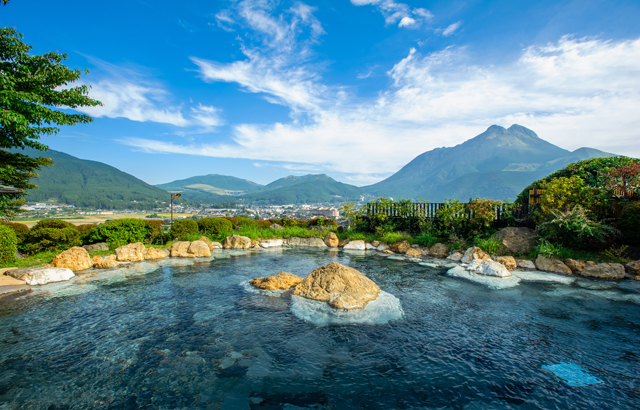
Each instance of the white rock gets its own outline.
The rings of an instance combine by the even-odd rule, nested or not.
[[[576,278],[556,274],[537,271],[530,271],[514,270],[511,271],[512,275],[517,277],[523,281],[532,282],[552,282],[566,284],[571,284],[576,281]]]
[[[460,252],[454,252],[445,259],[449,260],[456,261],[456,262],[461,261],[462,257],[463,259],[463,254]]]
[[[400,319],[404,314],[399,300],[394,296],[381,290],[376,300],[370,301],[364,309],[348,310],[337,309],[330,307],[327,303],[293,295],[291,298],[291,310],[294,315],[301,319],[312,323],[318,326],[323,326],[331,324],[385,324],[392,320]]]
[[[351,241],[343,247],[343,249],[348,250],[366,250],[366,245],[364,240],[354,240],[356,241]]]
[[[279,247],[283,246],[283,240],[281,239],[268,239],[260,242],[260,247],[264,248]]]
[[[368,250],[376,250],[377,248],[370,243],[366,243],[365,245],[365,249]]]
[[[531,269],[535,270],[537,268],[536,267],[533,261],[520,259],[516,259],[516,263],[519,268],[527,269]]]
[[[22,281],[31,286],[42,285],[54,282],[66,281],[75,276],[72,270],[67,268],[39,267],[34,267],[32,268],[18,269],[6,272],[11,276]]]
[[[375,249],[379,251],[388,250],[389,248],[390,247],[386,244],[382,243]]]
[[[433,263],[425,262],[420,262],[419,265],[432,268],[439,268],[439,265]]]
[[[477,274],[488,276],[492,276],[504,278],[511,277],[511,273],[501,264],[492,260],[482,259],[474,259],[471,263],[467,269]]]
[[[518,286],[520,279],[514,276],[505,278],[495,277],[480,275],[467,271],[462,266],[457,266],[447,271],[448,276],[460,278],[485,285],[486,286],[493,289],[504,289]]]

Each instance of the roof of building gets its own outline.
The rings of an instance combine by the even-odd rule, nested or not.
[[[22,193],[23,191],[24,190],[20,189],[10,186],[4,185],[0,185],[0,193],[8,194],[17,193]]]

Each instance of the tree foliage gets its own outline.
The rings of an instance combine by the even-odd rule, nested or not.
[[[28,180],[38,177],[36,171],[42,167],[52,165],[52,161],[45,157],[30,157],[26,155],[7,151],[13,148],[31,148],[45,152],[49,148],[39,141],[41,137],[58,133],[60,125],[72,125],[91,122],[92,118],[87,115],[62,111],[58,108],[71,109],[84,106],[95,106],[101,103],[88,97],[89,86],[83,85],[72,86],[83,75],[80,70],[69,68],[61,63],[68,58],[66,54],[48,52],[41,55],[30,55],[32,47],[24,43],[22,34],[11,28],[0,28],[0,183],[22,189],[25,192],[12,194],[0,194],[0,218],[7,219],[16,215],[28,189],[38,188]]]

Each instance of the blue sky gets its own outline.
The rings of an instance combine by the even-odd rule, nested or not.
[[[63,128],[60,134],[43,140],[52,148],[78,157],[105,162],[153,184],[212,173],[236,176],[264,184],[287,175],[325,173],[338,180],[360,186],[380,181],[423,152],[441,146],[454,146],[484,131],[492,123],[509,127],[513,122],[531,128],[541,137],[570,151],[585,146],[640,158],[640,6],[639,1],[455,1],[418,1],[396,2],[388,0],[298,1],[166,1],[162,0],[92,1],[13,0],[0,9],[0,25],[17,27],[37,53],[55,50],[69,54],[68,66],[91,69],[81,82],[92,86],[91,95],[104,103],[104,107],[83,110],[96,118],[92,124]]]

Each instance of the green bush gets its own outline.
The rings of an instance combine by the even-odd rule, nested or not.
[[[112,249],[131,243],[144,242],[149,236],[152,229],[146,220],[133,218],[126,218],[122,219],[109,221],[92,229],[87,239],[92,243],[99,242],[107,242]]]
[[[262,229],[266,229],[270,228],[271,224],[272,224],[271,221],[267,220],[257,220],[255,221],[257,228]]]
[[[414,237],[413,243],[421,246],[430,248],[431,247],[436,243],[440,242],[439,238],[433,234],[429,232],[426,232]]]
[[[234,217],[228,217],[226,216],[222,218],[225,219],[231,222],[234,228],[238,226],[238,219]]]
[[[496,255],[500,255],[504,253],[504,247],[502,243],[499,239],[493,238],[484,239],[477,237],[474,240],[474,245],[480,248],[484,251],[490,254]]]
[[[624,238],[629,244],[640,245],[640,200],[630,204],[625,207],[618,221],[618,224]]]
[[[87,242],[88,244],[91,233],[91,231],[98,225],[96,224],[80,224],[82,225],[77,225],[76,228],[79,232],[80,236],[80,240],[84,243]]]
[[[207,217],[197,221],[199,231],[205,234],[217,235],[220,231],[233,231],[233,223],[229,220],[225,218],[211,217]]]
[[[62,220],[56,219],[44,219],[36,223],[37,224],[31,229],[45,228],[62,229],[66,228],[70,228],[77,229],[75,225],[71,223]]]
[[[64,250],[76,246],[80,246],[82,243],[78,229],[74,226],[59,228],[35,225],[30,231],[28,236],[21,246],[22,250],[28,253],[34,253],[55,250]],[[65,226],[61,224],[56,226]]]
[[[554,258],[562,260],[566,259],[571,253],[560,244],[554,244],[550,242],[545,239],[541,239],[535,250],[536,254],[544,256],[548,258]]]
[[[247,227],[256,227],[257,225],[255,221],[251,219],[245,218],[237,218],[238,223],[237,225],[244,228]]]
[[[323,226],[327,228],[328,229],[337,229],[338,225],[336,221],[330,218],[325,218],[320,217],[312,219],[306,224],[309,226]]]
[[[153,244],[159,242],[164,239],[163,229],[164,221],[155,219],[153,220],[145,220],[149,229],[147,240],[150,244]],[[166,238],[169,239],[171,238]]]
[[[173,222],[170,233],[172,238],[176,238],[180,239],[184,238],[188,235],[198,232],[198,224],[194,220],[188,219],[180,219],[182,220],[177,220]]]
[[[18,240],[15,231],[11,227],[4,225],[0,225],[0,262],[12,262],[15,258],[15,254],[17,251],[17,246]]]
[[[601,222],[595,221],[588,217],[585,210],[579,206],[565,212],[553,212],[554,219],[543,223],[538,227],[538,231],[541,237],[552,243],[560,244],[566,247],[577,249],[601,249],[606,248],[615,242],[619,235],[619,231],[612,227]]]
[[[17,239],[17,243],[20,244],[26,239],[29,233],[29,228],[25,224],[10,222],[2,222],[1,224],[7,226],[12,229],[13,229]]]

